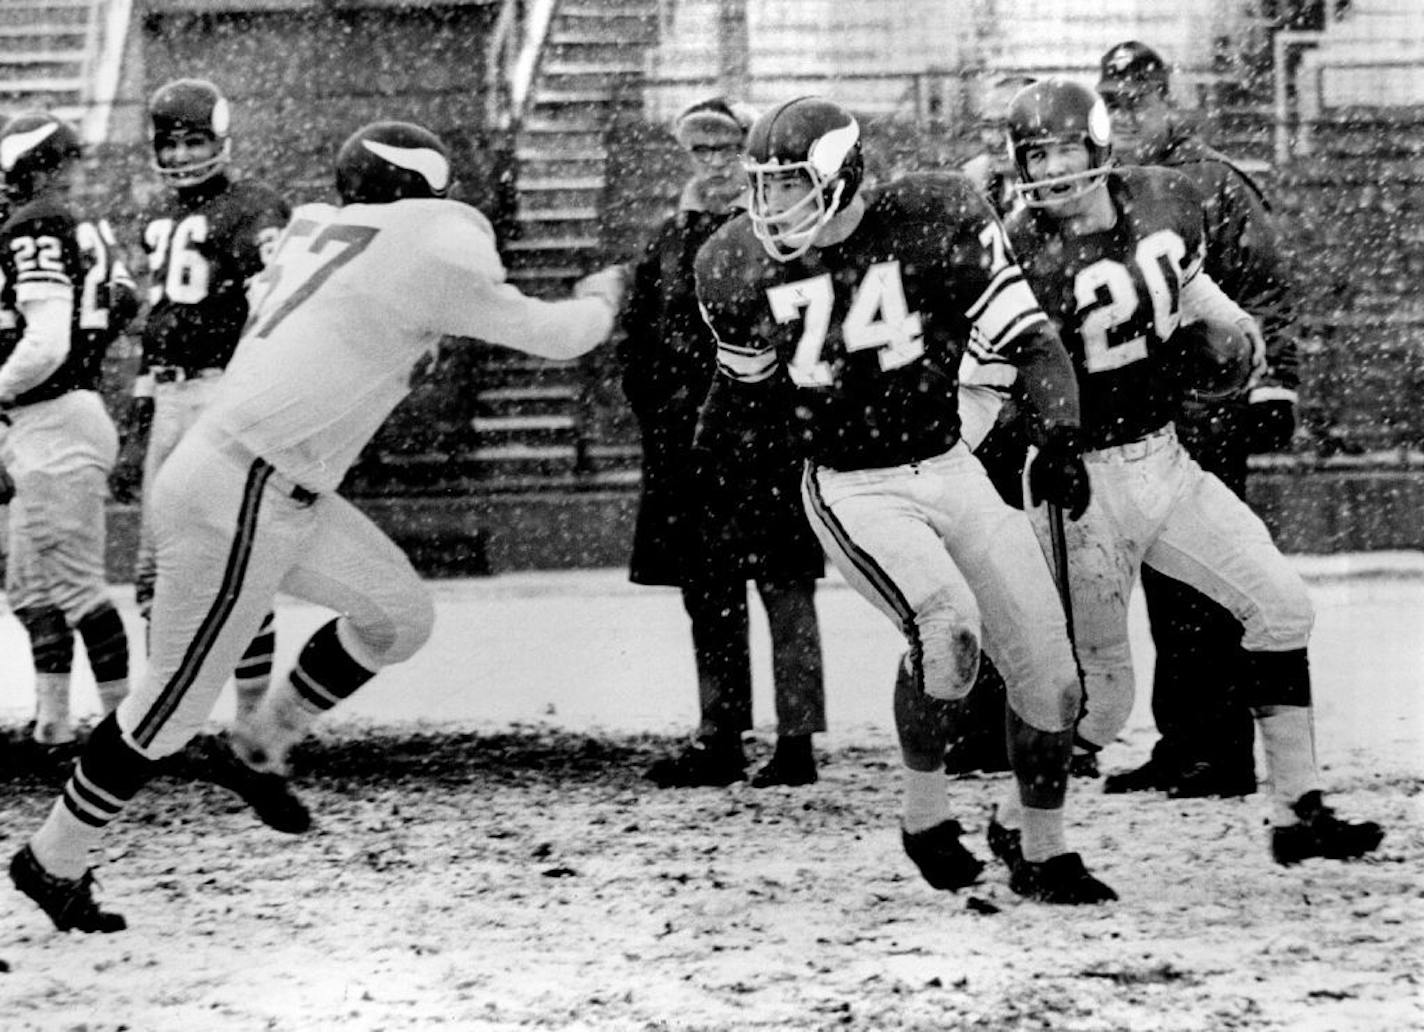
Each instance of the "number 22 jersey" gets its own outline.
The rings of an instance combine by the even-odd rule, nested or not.
[[[807,455],[819,465],[842,470],[886,467],[919,461],[946,451],[959,440],[957,372],[962,352],[971,339],[986,350],[995,352],[1047,319],[1021,276],[998,219],[968,181],[958,174],[911,175],[866,192],[864,216],[847,239],[783,264],[768,257],[745,215],[728,224],[702,248],[696,264],[698,298],[718,342],[718,369],[698,427],[698,446],[730,454],[763,447],[777,435],[758,433],[757,426],[790,421]]]

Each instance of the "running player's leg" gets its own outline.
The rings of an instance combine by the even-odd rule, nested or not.
[[[959,841],[962,830],[950,807],[942,757],[959,703],[973,685],[979,650],[979,610],[976,600],[916,497],[927,478],[908,466],[890,470],[842,472],[810,468],[803,482],[803,497],[809,521],[829,558],[851,586],[900,628],[909,645],[908,662],[895,691],[895,715],[902,752],[902,843],[927,881],[936,888],[953,889],[973,883],[983,866]]]
[[[153,487],[159,574],[152,612],[150,660],[145,680],[94,731],[73,774],[30,847],[43,872],[62,879],[82,878],[90,851],[100,844],[105,829],[153,774],[159,759],[180,749],[205,722],[227,675],[269,607],[290,556],[300,552],[309,523],[272,511],[278,498],[266,488],[269,470],[256,463],[248,470],[203,447],[177,450]]]
[[[1004,504],[985,478],[962,475],[946,489],[962,500],[964,511],[938,526],[983,609],[985,648],[1003,674],[1008,698],[1009,746],[1018,791],[1009,793],[1002,823],[1022,830],[1021,857],[1009,855],[1015,891],[1051,902],[1097,902],[1115,898],[1115,893],[1085,871],[1079,858],[1068,849],[1063,816],[1074,728],[1082,698],[1063,609],[1049,569],[1025,514]]]
[[[1384,837],[1378,824],[1339,822],[1322,802],[1321,783],[1315,757],[1311,683],[1307,650],[1315,613],[1303,580],[1274,544],[1264,523],[1214,476],[1190,465],[1190,483],[1146,559],[1152,566],[1195,587],[1234,613],[1243,626],[1242,646],[1246,656],[1246,694],[1262,737],[1272,800],[1273,843],[1277,858],[1286,864],[1314,854],[1346,859],[1373,850]]]
[[[282,592],[341,613],[318,629],[299,651],[297,662],[284,680],[274,684],[248,722],[233,734],[239,754],[257,768],[283,772],[290,748],[305,735],[317,718],[349,697],[382,668],[408,659],[427,641],[434,623],[433,599],[403,552],[372,522],[341,496],[325,495],[312,505],[320,525],[281,583]]]

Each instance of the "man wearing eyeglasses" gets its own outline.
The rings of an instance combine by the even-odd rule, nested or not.
[[[824,573],[824,558],[800,503],[800,459],[789,446],[789,430],[776,424],[763,427],[752,459],[732,470],[726,462],[694,452],[692,445],[699,411],[715,372],[717,346],[699,311],[694,283],[694,259],[704,242],[745,208],[744,140],[756,113],[721,96],[693,104],[676,119],[674,135],[693,166],[676,213],[663,223],[634,269],[619,348],[624,391],[640,425],[643,449],[642,488],[630,568],[633,583],[679,586],[690,621],[699,695],[700,725],[690,744],[651,765],[646,776],[661,787],[724,786],[746,778],[743,733],[753,728],[747,581],[754,581],[769,620],[778,735],[774,755],[750,779],[754,787],[807,784],[818,780],[811,735],[825,730],[822,659],[814,598],[815,580]]]
[[[1279,251],[1269,206],[1259,185],[1235,163],[1200,140],[1191,117],[1172,101],[1168,65],[1156,50],[1136,40],[1112,46],[1103,56],[1097,89],[1111,112],[1115,158],[1126,164],[1170,166],[1190,177],[1205,199],[1206,246],[1205,271],[1260,324],[1267,341],[1267,376],[1248,392],[1217,402],[1188,401],[1176,419],[1177,430],[1192,457],[1244,498],[1248,454],[1287,450],[1293,437],[1298,374],[1290,283]],[[1161,738],[1144,766],[1106,778],[1107,792],[1164,790],[1174,797],[1237,796],[1255,791],[1251,716],[1237,693],[1241,629],[1226,611],[1192,589],[1144,567],[1143,582],[1157,657],[1153,680],[1153,713]]]

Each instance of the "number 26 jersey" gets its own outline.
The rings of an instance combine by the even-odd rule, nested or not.
[[[143,367],[177,366],[189,370],[224,367],[233,353],[248,315],[247,283],[261,271],[291,211],[287,203],[268,186],[249,180],[232,181],[224,177],[191,189],[169,195],[148,213],[144,231],[150,305],[143,336]]]
[[[698,299],[718,343],[718,372],[705,405],[698,434],[699,446],[734,455],[776,438],[758,434],[755,423],[790,422],[807,455],[819,465],[842,470],[888,467],[918,461],[945,452],[959,440],[957,372],[962,352],[970,340],[994,352],[1047,319],[1023,279],[999,221],[968,180],[958,174],[910,174],[866,193],[864,216],[843,242],[811,249],[804,257],[784,264],[771,259],[754,236],[746,215],[728,224],[701,250],[696,264]]]

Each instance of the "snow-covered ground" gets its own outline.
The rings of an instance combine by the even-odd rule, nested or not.
[[[503,574],[487,578],[430,582],[437,601],[437,624],[430,644],[408,663],[383,673],[339,712],[339,716],[383,724],[454,721],[470,727],[541,723],[568,730],[673,733],[690,729],[698,717],[688,625],[676,590],[632,586],[621,569]],[[1318,617],[1311,655],[1320,720],[1322,762],[1363,749],[1377,766],[1424,772],[1424,552],[1384,552],[1294,558],[1310,586]],[[898,632],[833,573],[819,590],[829,723],[828,746],[891,732],[889,686],[902,645]],[[23,721],[33,705],[33,678],[19,625],[9,616],[0,619],[0,721]],[[279,605],[278,667],[286,668],[306,636],[329,617],[328,612],[284,599]],[[754,591],[752,616],[755,711],[758,728],[773,728],[769,644]],[[1132,607],[1133,653],[1141,684],[1150,683],[1153,654],[1139,592]],[[1126,737],[1129,747],[1152,732],[1145,691],[1141,692]],[[93,716],[97,701],[80,657],[74,701],[79,714]],[[143,633],[126,588],[116,592],[135,643]],[[232,700],[225,694],[214,715],[226,721]],[[1130,762],[1136,755],[1108,752],[1104,760]]]
[[[1327,788],[1343,810],[1386,823],[1390,833],[1379,855],[1357,865],[1315,861],[1287,870],[1270,863],[1260,828],[1265,799],[1184,801],[1099,795],[1080,783],[1070,801],[1070,840],[1123,897],[1116,905],[1079,911],[1023,903],[994,864],[970,893],[933,893],[899,851],[898,782],[888,699],[899,637],[884,619],[836,578],[820,591],[830,724],[821,784],[799,789],[655,791],[637,777],[655,743],[641,733],[682,734],[696,719],[687,625],[676,592],[630,586],[620,570],[524,574],[432,583],[439,611],[435,639],[415,660],[381,675],[330,729],[333,741],[419,733],[443,759],[426,769],[380,737],[366,754],[300,780],[318,814],[318,829],[295,840],[268,832],[218,790],[166,782],[141,796],[113,830],[100,870],[104,899],[128,915],[130,930],[117,936],[61,935],[7,885],[0,889],[0,1031],[509,1030],[982,1030],[1392,1032],[1423,1029],[1424,847],[1419,804],[1424,765],[1424,555],[1385,553],[1297,559],[1319,611],[1314,645],[1319,747]],[[30,712],[32,680],[14,619],[0,618],[0,722],[18,723]],[[0,791],[0,856],[7,856],[45,814],[49,790]],[[948,792],[982,856],[983,814],[1005,784],[1001,776],[952,782]],[[278,607],[281,664],[327,615],[305,605]],[[1106,768],[1140,762],[1153,740],[1144,697]],[[759,614],[754,614],[758,729],[771,733],[769,658]],[[1132,612],[1137,664],[1144,678],[1152,660],[1140,599]],[[79,709],[92,708],[91,689],[80,675]],[[138,642],[130,596],[120,600]]]

